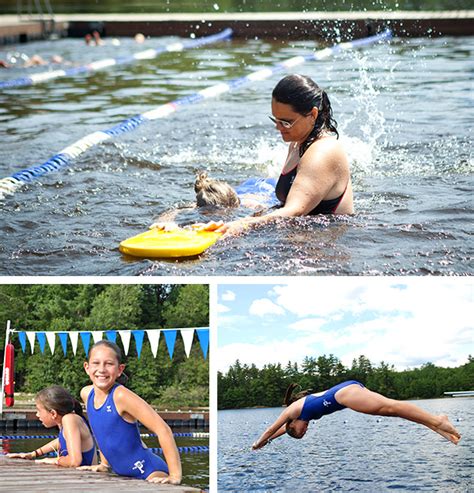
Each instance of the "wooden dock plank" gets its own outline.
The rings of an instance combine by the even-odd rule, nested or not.
[[[203,490],[184,485],[166,485],[154,484],[141,480],[122,477],[112,474],[91,472],[57,467],[53,465],[41,464],[31,461],[8,458],[0,455],[0,492],[9,493],[56,493],[63,492],[72,493],[97,492],[104,493],[125,492],[129,493],[153,491],[157,492],[180,493],[198,493]]]

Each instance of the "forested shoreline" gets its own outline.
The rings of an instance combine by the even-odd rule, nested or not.
[[[268,364],[260,369],[253,365],[241,364],[238,359],[226,373],[218,372],[218,408],[222,410],[258,407],[277,407],[282,405],[285,391],[290,383],[298,383],[303,390],[309,389],[314,392],[321,391],[346,380],[358,380],[370,389],[394,399],[422,399],[443,397],[446,391],[474,390],[474,357],[469,355],[465,364],[452,368],[439,367],[429,362],[419,368],[397,371],[393,366],[384,362],[374,365],[369,359],[362,355],[353,360],[351,367],[345,367],[338,358],[331,354],[317,357],[306,357],[301,365],[290,361],[285,367],[280,364]]]
[[[73,284],[51,285],[0,285],[0,347],[4,348],[6,320],[11,320],[12,329],[24,331],[76,331],[139,330],[173,328],[208,327],[209,323],[208,285],[165,285],[145,284],[141,285]],[[138,359],[134,338],[131,338],[128,354],[125,358],[126,368],[125,373],[130,377],[127,386],[147,401],[160,408],[204,407],[209,405],[209,356],[205,360],[195,333],[189,357],[185,354],[183,341],[178,331],[172,360],[169,354],[162,334],[156,358],[152,353],[150,346],[146,339]],[[53,355],[47,344],[43,355],[37,346],[32,355],[29,344],[24,354],[21,349],[18,336],[14,333],[13,340],[15,348],[15,391],[35,393],[48,385],[59,384],[70,390],[78,398],[81,387],[90,383],[82,365],[85,360],[84,349],[80,341],[75,356],[69,340],[66,357],[58,343]],[[121,339],[117,336],[117,344],[122,347]]]

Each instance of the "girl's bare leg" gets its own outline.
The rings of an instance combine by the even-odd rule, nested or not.
[[[373,415],[390,416],[403,418],[426,426],[453,443],[457,444],[462,436],[450,422],[446,415],[442,415],[436,416],[411,403],[387,398],[387,397],[354,384],[343,388],[337,392],[335,396],[337,401],[341,404],[355,411]]]

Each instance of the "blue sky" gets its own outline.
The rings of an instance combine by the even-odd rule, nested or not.
[[[474,309],[474,282],[469,278],[442,278],[338,277],[302,278],[279,284],[221,284],[218,288],[218,369],[224,371],[238,359],[243,363],[253,363],[260,367],[267,363],[301,362],[305,356],[317,356],[323,354],[334,354],[350,367],[352,359],[363,354],[376,364],[383,360],[399,369],[413,368],[429,362],[442,366],[455,366],[465,363],[469,354],[474,354],[474,329],[472,324]]]

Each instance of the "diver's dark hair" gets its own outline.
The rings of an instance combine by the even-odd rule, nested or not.
[[[311,394],[312,392],[310,389],[298,392],[298,393],[293,395],[294,390],[298,387],[299,387],[299,384],[291,383],[288,387],[285,393],[284,401],[284,405],[288,406],[294,402],[306,396]]]
[[[112,350],[115,354],[119,365],[123,363],[123,359],[122,352],[119,346],[115,343],[111,341],[103,339],[99,341],[92,346],[89,351],[87,360],[90,361],[91,355],[93,350],[98,347],[104,346]],[[125,385],[128,380],[128,376],[123,372],[117,380],[118,383]]]
[[[64,388],[58,385],[53,385],[42,390],[36,394],[35,399],[37,401],[48,411],[54,410],[61,416],[74,412],[76,414],[83,417],[83,412],[81,404]]]
[[[308,115],[315,106],[318,110],[318,115],[313,129],[307,139],[300,147],[300,158],[311,144],[318,139],[322,132],[326,131],[335,134],[338,139],[337,123],[333,117],[331,104],[326,92],[322,89],[309,77],[297,74],[287,76],[280,80],[273,90],[272,96],[277,102],[290,105],[294,111],[302,115]]]

